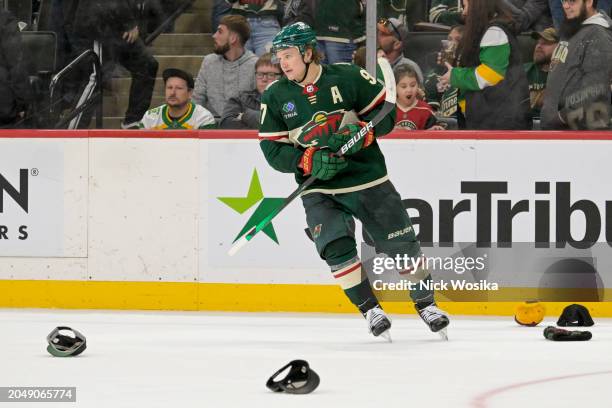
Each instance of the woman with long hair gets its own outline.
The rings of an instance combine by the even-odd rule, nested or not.
[[[511,13],[502,0],[463,0],[463,14],[466,22],[464,34],[458,49],[457,68],[447,63],[448,72],[439,79],[440,88],[451,86],[459,89],[459,107],[462,114],[459,121],[460,127],[468,129],[531,129],[531,121],[527,78],[522,66],[520,49],[516,36],[516,27]]]

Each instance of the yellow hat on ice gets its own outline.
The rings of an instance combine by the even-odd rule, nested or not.
[[[544,318],[545,312],[545,306],[537,301],[527,301],[518,305],[515,310],[515,321],[519,324],[525,326],[535,326],[539,324]]]

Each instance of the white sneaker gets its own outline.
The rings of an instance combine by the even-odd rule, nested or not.
[[[125,130],[128,130],[139,129],[139,122],[135,122],[127,123],[124,121],[122,121],[121,124],[121,128]]]

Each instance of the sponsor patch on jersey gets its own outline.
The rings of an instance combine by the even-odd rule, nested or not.
[[[323,147],[327,145],[327,141],[330,135],[336,132],[339,128],[344,116],[344,110],[339,110],[328,113],[323,111],[319,111],[314,114],[309,122],[303,126],[300,134],[297,139],[297,142],[301,145],[305,147],[319,146]]]
[[[294,101],[290,101],[282,105],[282,115],[285,119],[289,119],[297,116],[298,115],[295,103]]]

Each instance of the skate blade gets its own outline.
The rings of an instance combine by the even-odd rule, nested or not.
[[[385,339],[390,343],[392,343],[392,339],[391,337],[390,330],[387,330],[380,334],[380,338],[381,337]]]
[[[448,338],[447,330],[445,327],[437,332],[440,336],[442,340],[446,341],[450,340]]]

